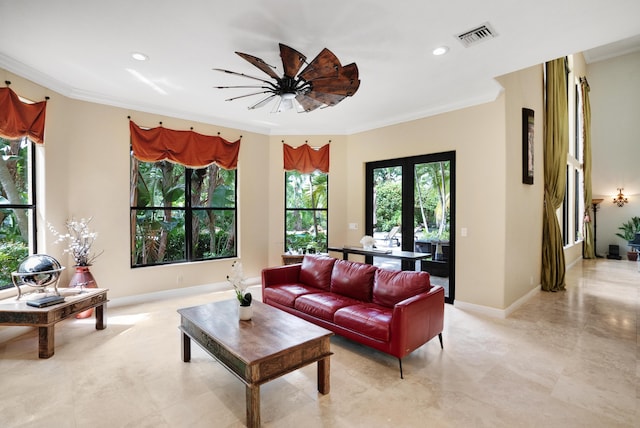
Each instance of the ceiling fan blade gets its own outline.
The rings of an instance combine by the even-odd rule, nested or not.
[[[272,86],[274,86],[275,85],[271,82],[267,80],[255,77],[241,73],[223,69],[215,68],[212,70],[224,72],[225,73],[244,77],[260,81],[268,84]]]
[[[333,106],[337,104],[347,96],[341,95],[324,93],[314,92],[316,91],[311,91],[305,95],[327,106]]]
[[[281,109],[282,101],[282,97],[279,97],[277,101],[274,105],[273,110],[272,108],[271,113],[279,113],[284,110]]]
[[[289,77],[294,78],[306,60],[306,56],[292,48],[281,43],[280,44],[280,54],[282,61],[284,69],[284,75]]]
[[[256,56],[251,55],[240,52],[235,53],[239,55],[261,70],[268,74],[271,78],[272,77],[277,80],[280,78],[274,70],[275,68]]]
[[[299,77],[307,81],[313,80],[319,78],[338,76],[338,71],[341,67],[340,61],[338,59],[331,51],[326,48],[324,48],[299,75]]]
[[[238,52],[234,52],[238,55],[273,78],[277,80],[279,79],[279,76],[275,73],[274,68],[276,67],[271,66],[261,59],[252,55],[244,53]]]
[[[216,86],[213,88],[220,89],[267,89],[271,90],[272,88],[266,86],[252,85],[242,85],[240,86]]]
[[[339,69],[339,75],[351,79],[356,80],[359,78],[359,74],[357,65],[355,63],[351,63]]]
[[[230,98],[229,98],[224,101],[232,101],[238,99],[261,94],[269,93],[273,92],[270,90],[266,90],[268,91],[264,91],[247,94]]]
[[[325,105],[321,102],[302,94],[300,94],[295,97],[296,101],[300,104],[301,107],[304,112],[309,112]]]
[[[262,107],[270,102],[276,95],[274,94],[272,94],[257,103],[247,108],[250,109],[256,109]]]
[[[312,83],[311,81],[312,91],[322,93],[332,94],[346,96],[352,96],[358,90],[360,82],[359,80],[354,80],[341,76],[334,78],[315,79]]]

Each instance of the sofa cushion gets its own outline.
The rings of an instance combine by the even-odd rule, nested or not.
[[[322,290],[302,284],[281,284],[283,285],[278,285],[267,287],[263,290],[263,299],[267,302],[271,303],[272,302],[285,306],[293,308],[295,300],[300,296],[311,293],[321,292]]]
[[[410,297],[429,290],[430,288],[430,277],[427,272],[405,271],[395,271],[384,269],[378,269],[375,273],[374,279],[373,296],[373,302],[388,307],[392,307],[397,303]]]
[[[331,257],[318,255],[305,255],[302,262],[299,277],[299,282],[307,285],[327,291],[330,289],[330,282],[332,269],[336,259]]]
[[[340,326],[372,338],[386,342],[390,342],[390,326],[393,309],[370,303],[365,304],[355,305],[342,308],[336,311],[334,317],[334,323]]]
[[[371,302],[372,296],[373,282],[374,274],[378,267],[372,265],[342,260],[337,260],[334,265],[331,277],[330,291],[339,294],[366,302]]]
[[[339,309],[350,305],[361,304],[358,301],[344,296],[328,292],[321,292],[319,293],[307,294],[297,298],[294,304],[294,308],[309,315],[329,321],[333,321],[334,313]]]

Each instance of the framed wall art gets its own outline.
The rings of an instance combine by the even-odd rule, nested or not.
[[[522,180],[524,184],[532,185],[534,182],[534,112],[532,109],[522,108]]]

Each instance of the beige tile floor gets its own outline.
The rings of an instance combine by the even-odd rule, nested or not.
[[[633,262],[600,260],[579,262],[568,271],[566,292],[538,294],[506,319],[493,319],[447,305],[443,351],[435,339],[404,359],[405,379],[400,380],[396,359],[337,337],[332,338],[331,393],[325,396],[317,394],[314,364],[262,386],[262,422],[265,427],[640,427],[640,333],[640,272]],[[194,295],[108,309],[108,329],[96,332],[91,320],[67,320],[57,326],[55,357],[39,361],[34,331],[0,344],[0,427],[239,427],[245,425],[244,386],[194,344],[192,362],[181,363],[178,308],[233,296],[225,292]]]

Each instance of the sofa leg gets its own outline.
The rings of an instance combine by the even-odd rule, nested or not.
[[[398,358],[399,363],[400,373],[401,379],[403,379],[403,375],[402,362],[401,358]]]
[[[442,350],[443,348],[443,343],[442,332],[441,334],[440,332],[438,336],[441,347]]]

